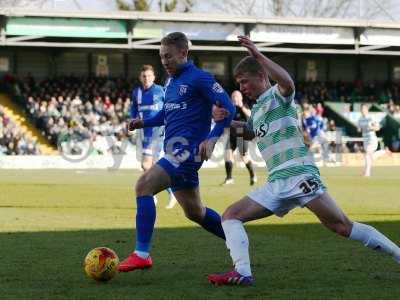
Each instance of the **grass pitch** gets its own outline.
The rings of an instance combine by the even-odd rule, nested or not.
[[[85,277],[81,267],[82,260],[88,251],[97,246],[107,246],[115,250],[122,260],[133,249],[135,204],[133,186],[140,173],[132,171],[20,171],[0,170],[0,299],[214,299],[400,299],[400,266],[388,257],[330,233],[305,209],[297,209],[282,219],[273,217],[249,223],[247,227],[250,240],[251,256],[256,285],[248,288],[210,286],[206,280],[206,273],[230,270],[231,261],[224,243],[187,220],[179,207],[169,210],[164,209],[167,194],[161,193],[158,197],[157,221],[152,253],[154,267],[150,270],[120,274],[109,283],[99,284]],[[360,178],[361,169],[353,168],[322,169],[323,180],[330,192],[352,219],[372,224],[396,242],[400,243],[400,167],[375,168],[373,178]],[[246,170],[234,169],[236,185],[220,187],[225,173],[222,169],[201,171],[201,191],[204,202],[221,213],[231,203],[250,191]],[[258,173],[260,180],[265,172],[259,168]]]

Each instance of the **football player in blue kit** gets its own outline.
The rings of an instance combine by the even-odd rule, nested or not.
[[[136,220],[136,241],[135,250],[124,260],[119,264],[119,271],[125,272],[152,267],[152,260],[149,254],[156,215],[156,211],[153,196],[166,188],[171,187],[177,200],[187,217],[218,237],[225,239],[220,216],[217,212],[203,205],[200,198],[198,172],[204,160],[210,158],[216,142],[223,132],[225,127],[229,127],[235,111],[229,97],[223,89],[215,80],[212,75],[196,67],[188,58],[189,42],[185,34],[178,32],[167,34],[161,41],[160,54],[161,61],[169,76],[165,89],[165,100],[163,109],[153,117],[147,119],[135,118],[128,125],[130,131],[141,128],[165,126],[164,150],[165,156],[161,159],[139,178],[135,185],[137,207]],[[224,108],[229,112],[227,117],[217,122],[210,132],[212,113],[212,107],[216,104]]]
[[[322,117],[316,114],[314,107],[312,105],[308,105],[303,109],[302,127],[304,131],[308,136],[311,143],[310,146],[311,149],[321,149],[322,155],[322,160],[324,165],[330,161],[329,142],[325,134],[323,129],[324,125]]]
[[[130,111],[130,115],[132,119],[138,118],[145,119],[151,118],[163,109],[164,101],[164,91],[163,87],[154,83],[155,79],[155,73],[153,67],[150,65],[143,65],[139,77],[141,85],[133,89],[131,98],[132,102]],[[137,139],[137,149],[141,149],[141,166],[144,172],[148,170],[160,156],[162,148],[164,136],[164,126],[158,127],[149,127],[138,130]],[[176,203],[176,200],[170,188],[166,189],[169,194],[169,202],[165,208],[169,209],[173,208]],[[155,203],[157,203],[156,199],[154,196]]]

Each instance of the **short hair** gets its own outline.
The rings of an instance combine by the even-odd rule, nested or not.
[[[155,73],[154,70],[153,66],[148,64],[144,64],[143,66],[142,64],[141,71],[142,72],[149,71],[153,71],[151,72]]]
[[[188,50],[189,48],[189,41],[185,34],[181,32],[172,32],[164,37],[161,41],[161,45],[173,45],[177,47],[179,49]]]
[[[249,73],[254,74],[263,73],[265,72],[263,68],[259,62],[254,57],[250,56],[246,56],[235,66],[234,71],[234,77],[236,77],[245,73]]]

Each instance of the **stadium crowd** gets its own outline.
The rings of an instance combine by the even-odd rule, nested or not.
[[[41,153],[37,146],[35,141],[30,138],[22,132],[21,128],[14,122],[10,118],[4,111],[3,105],[0,105],[0,155],[36,155]]]
[[[374,81],[364,82],[360,80],[352,82],[337,81],[335,82],[330,81],[324,82],[316,81],[312,82],[310,81],[306,82],[298,81],[296,87],[296,100],[301,103],[302,102],[319,103],[317,102],[331,101],[347,103],[364,102],[371,103],[388,104],[391,102],[399,104],[400,102],[400,83],[396,82],[378,82]]]
[[[126,135],[126,121],[129,115],[130,101],[130,84],[126,81],[119,78],[106,78],[102,77],[84,78],[72,76],[46,79],[37,83],[33,77],[28,76],[17,82],[20,95],[20,101],[33,123],[37,126],[53,145],[62,146],[64,141],[75,141],[75,146],[68,150],[74,154],[78,154],[81,150],[78,145],[79,141],[91,140],[97,152],[102,153],[109,151],[116,153],[121,152],[121,144]],[[114,141],[106,141],[106,137],[111,137]]]
[[[123,78],[65,76],[38,80],[29,74],[23,78],[19,78],[8,75],[3,78],[3,83],[19,102],[35,126],[47,137],[51,144],[60,146],[65,141],[73,140],[78,143],[88,139],[92,141],[95,149],[98,153],[110,152],[115,153],[123,152],[122,142],[127,138],[134,144],[134,139],[126,134],[126,122],[129,116],[130,102],[130,92],[135,84],[135,80],[127,80]],[[313,106],[317,115],[323,119],[323,131],[337,131],[335,122],[326,118],[323,105],[325,101],[332,101],[348,103],[363,102],[380,103],[393,117],[400,117],[400,85],[396,83],[379,83],[375,82],[363,83],[362,81],[348,82],[339,81],[335,82],[310,82],[298,81],[296,87],[296,99],[302,106],[309,105]],[[14,154],[38,153],[34,143],[26,139],[14,125],[8,125],[6,135],[2,125],[3,137],[0,141],[1,148],[3,153]],[[346,152],[358,152],[363,150],[353,143],[339,150]],[[80,150],[78,146],[67,150],[73,153],[79,154]],[[337,145],[331,144],[332,151],[338,151]],[[106,137],[114,140],[106,141]]]

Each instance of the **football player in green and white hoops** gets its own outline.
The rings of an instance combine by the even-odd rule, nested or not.
[[[246,48],[250,55],[241,60],[235,68],[234,75],[242,93],[249,98],[257,101],[251,111],[251,116],[248,122],[232,122],[231,126],[242,129],[235,132],[243,132],[243,138],[248,139],[256,138],[257,145],[267,166],[269,176],[266,184],[250,192],[249,194],[227,208],[222,217],[222,224],[226,237],[226,243],[234,264],[234,270],[229,272],[208,275],[208,280],[212,283],[218,285],[251,285],[254,281],[251,271],[249,253],[249,241],[242,223],[274,215],[282,217],[295,207],[306,207],[317,216],[321,223],[334,232],[344,237],[361,242],[367,247],[387,253],[400,263],[400,248],[372,226],[351,221],[338,206],[328,193],[320,178],[319,170],[315,165],[311,154],[304,143],[302,132],[298,125],[296,105],[294,101],[294,83],[287,71],[261,53],[250,39],[244,36],[238,36],[240,44]],[[269,79],[277,83],[272,86]]]
[[[360,108],[361,112],[361,116],[358,122],[358,129],[362,134],[363,139],[364,157],[365,162],[363,176],[366,177],[370,177],[373,160],[374,160],[386,154],[391,154],[391,152],[388,148],[377,150],[378,146],[378,139],[376,133],[380,128],[379,123],[369,116],[369,108],[367,104],[363,103]]]

